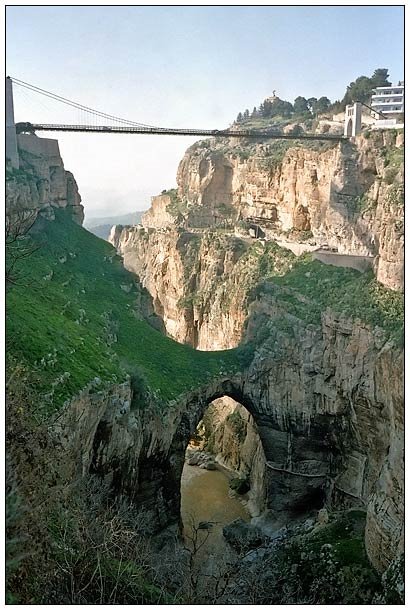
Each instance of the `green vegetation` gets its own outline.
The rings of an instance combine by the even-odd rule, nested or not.
[[[231,489],[240,495],[242,495],[246,493],[250,490],[250,484],[248,479],[246,478],[239,477],[235,477],[230,480],[229,485],[230,489]]]
[[[313,97],[307,99],[302,96],[297,96],[293,103],[281,99],[275,95],[264,100],[258,107],[254,107],[252,112],[247,109],[237,115],[236,123],[246,128],[252,128],[261,127],[265,124],[278,126],[279,122],[291,119],[305,121],[324,113],[338,113],[344,110],[346,105],[358,101],[369,103],[374,88],[381,86],[390,86],[388,68],[377,68],[371,77],[360,76],[348,85],[342,101],[338,100],[332,103],[328,97],[323,96],[318,99]]]
[[[62,450],[49,431],[48,422],[42,424],[33,416],[39,396],[31,385],[29,373],[19,365],[7,371],[12,382],[7,389],[7,427],[6,518],[7,545],[6,550],[6,576],[7,604],[49,604],[53,606],[61,604],[130,604],[177,603],[181,601],[175,587],[169,586],[166,577],[166,562],[161,561],[145,531],[144,524],[150,519],[124,503],[113,504],[109,486],[91,476],[73,480],[72,465],[78,461],[77,448]]]
[[[201,295],[192,293],[188,295],[179,299],[177,303],[177,307],[180,309],[184,309],[193,307],[199,305],[201,302]]]
[[[170,198],[170,203],[167,207],[167,210],[172,216],[177,217],[186,213],[187,209],[187,204],[186,200],[182,200],[178,195],[177,189],[171,189],[162,191],[161,195],[168,195]]]
[[[138,304],[141,299],[141,288],[135,277],[124,269],[112,246],[73,223],[63,211],[56,210],[56,222],[44,222],[44,228],[26,240],[41,247],[21,262],[22,276],[20,284],[11,288],[7,296],[7,334],[9,358],[20,361],[31,369],[42,397],[42,409],[46,415],[91,383],[93,391],[99,392],[105,385],[123,381],[128,374],[137,388],[135,404],[143,405],[146,395],[154,395],[161,401],[168,401],[220,374],[238,370],[251,359],[254,347],[216,352],[197,351],[163,336],[143,319]],[[307,323],[320,324],[322,314],[327,308],[382,328],[399,343],[402,336],[404,311],[402,295],[378,284],[372,274],[322,264],[307,255],[298,258],[271,241],[264,245],[256,241],[250,248],[238,253],[237,267],[242,276],[241,291],[251,300],[261,293],[274,293],[280,305],[290,314]],[[191,256],[191,273],[198,255],[200,242],[196,236],[180,246]],[[179,305],[183,307],[199,302],[207,297],[192,290]],[[222,239],[221,247],[226,248],[226,240]]]
[[[199,235],[191,233],[182,233],[177,243],[177,248],[179,251],[184,264],[183,270],[184,274],[184,279],[188,282],[199,261],[199,252],[201,244],[201,238]],[[196,292],[186,297],[193,303],[195,302],[199,302],[199,297]]]
[[[247,424],[246,420],[242,418],[239,412],[235,411],[227,415],[226,421],[229,426],[234,434],[234,436],[238,439],[239,443],[243,443],[246,437],[247,429]]]
[[[329,524],[316,528],[312,532],[297,537],[286,547],[278,551],[278,572],[286,583],[285,575],[288,575],[288,582],[293,582],[292,590],[297,594],[294,603],[302,603],[306,600],[316,604],[329,604],[370,603],[374,595],[382,590],[379,577],[368,561],[364,544],[364,533],[366,512],[357,510],[352,510],[340,515],[335,515]],[[282,587],[279,580],[279,592]]]
[[[345,564],[357,563],[364,566],[369,566],[368,561],[363,541],[363,537],[366,518],[366,511],[358,510],[354,509],[340,515],[342,516],[335,515],[333,519],[327,524],[323,526],[318,530],[309,535],[307,542],[307,547],[313,550],[317,550],[321,548],[323,544],[331,543],[335,548],[337,559]],[[350,547],[350,552],[345,551]]]
[[[271,277],[268,271],[265,276],[270,281],[256,288],[256,293],[274,293],[287,311],[308,323],[320,324],[322,312],[329,308],[338,313],[343,313],[353,318],[358,318],[373,326],[378,326],[382,328],[395,339],[400,340],[403,331],[404,317],[404,308],[403,295],[383,286],[376,281],[372,272],[361,273],[355,270],[327,265],[312,259],[311,255],[306,254],[298,258],[294,257],[294,263],[292,269],[282,276],[276,277]]]
[[[34,180],[33,174],[29,171],[25,169],[19,168],[19,169],[12,167],[8,165],[6,168],[6,182],[10,181],[14,181],[20,184],[29,184],[29,182]]]
[[[20,286],[13,286],[7,294],[7,333],[9,357],[26,364],[33,372],[44,401],[43,409],[49,413],[95,379],[95,391],[99,391],[104,384],[124,380],[127,374],[145,379],[148,391],[162,400],[168,400],[220,373],[236,369],[239,365],[235,351],[201,352],[175,342],[154,329],[143,319],[137,305],[142,290],[133,275],[125,270],[113,247],[72,222],[64,211],[56,210],[56,222],[44,222],[44,228],[29,239],[41,247],[24,261],[24,276]]]
[[[354,219],[358,215],[375,206],[377,202],[369,197],[365,192],[364,194],[357,196],[345,196],[343,201],[348,213],[348,216]]]
[[[287,152],[294,149],[311,150],[319,152],[325,152],[337,146],[339,142],[335,141],[324,142],[326,141],[303,140],[297,141],[298,140],[286,141],[277,140],[272,142],[266,150],[265,157],[258,160],[258,164],[261,170],[272,171],[281,165]]]
[[[295,255],[289,250],[280,247],[274,242],[267,242],[260,252],[261,247],[259,243],[258,243],[253,246],[253,250],[259,254],[258,260],[259,270],[259,277],[263,279],[272,275],[279,276],[284,274],[290,270],[295,259]]]
[[[353,269],[337,267],[314,260],[309,253],[297,258],[291,251],[278,246],[274,241],[263,244],[256,240],[249,248],[238,252],[235,272],[241,279],[240,288],[236,288],[235,298],[239,293],[250,302],[260,295],[273,294],[280,307],[295,319],[292,321],[275,319],[275,327],[292,337],[298,319],[307,324],[320,325],[322,313],[328,308],[335,312],[383,329],[398,344],[402,343],[404,312],[403,295],[378,283],[371,271],[362,273]],[[238,350],[242,365],[246,366],[252,360],[255,345],[261,345],[272,333],[262,320],[257,329],[254,345],[242,345]],[[193,282],[193,289],[178,303],[181,308],[206,302],[209,295],[197,291]],[[225,283],[222,304],[224,311],[229,310],[233,293],[228,279]],[[232,242],[226,237],[218,242],[216,237],[213,245],[226,251]],[[195,260],[189,269],[194,270]]]
[[[404,168],[404,146],[399,147],[393,146],[383,147],[380,152],[380,153],[384,160],[384,165],[385,169],[384,174],[384,181],[388,184],[393,184],[400,170]]]
[[[267,150],[265,158],[259,160],[258,164],[262,170],[271,171],[275,169],[281,165],[285,156],[287,152],[290,148],[295,148],[295,142],[291,141],[283,141],[277,140],[272,143]]]
[[[391,146],[387,147],[383,147],[380,152],[381,155],[384,159],[384,166],[387,167],[399,169],[404,163],[404,146],[397,147],[395,146]]]
[[[387,80],[389,79],[388,69],[384,68],[378,68],[373,73],[372,77],[360,76],[348,86],[344,97],[342,101],[342,105],[350,104],[356,101],[367,103],[370,103],[372,92],[375,87],[386,86],[390,86],[391,82]]]
[[[387,196],[388,203],[399,208],[404,207],[404,187],[403,183],[393,187],[390,191]]]

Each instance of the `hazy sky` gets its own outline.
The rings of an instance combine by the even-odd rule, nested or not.
[[[278,96],[293,102],[295,96],[341,98],[347,84],[362,74],[370,76],[376,67],[388,67],[393,83],[403,78],[403,7],[240,7],[119,7],[111,6],[31,7],[7,7],[7,74],[102,111],[140,122],[162,126],[206,128],[224,128],[234,120],[239,111],[256,106],[275,89]],[[175,185],[176,169],[184,151],[195,139],[186,137],[83,134],[62,134],[58,137],[65,166],[76,176],[87,216],[115,214],[149,207],[149,196]],[[52,122],[77,122],[82,120],[77,111],[67,111],[64,106],[15,87],[15,121]]]

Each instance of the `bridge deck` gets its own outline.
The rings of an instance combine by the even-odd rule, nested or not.
[[[74,132],[108,133],[129,134],[154,135],[172,135],[197,136],[247,138],[258,138],[292,140],[309,140],[332,141],[341,141],[347,139],[343,136],[334,135],[306,134],[302,135],[282,134],[274,132],[251,130],[220,130],[198,129],[157,128],[125,126],[106,126],[50,124],[34,124],[26,123],[20,125],[20,131],[51,131]],[[19,132],[19,123],[16,127]]]

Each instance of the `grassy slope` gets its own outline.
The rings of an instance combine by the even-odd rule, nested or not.
[[[44,230],[32,238],[42,246],[24,261],[20,286],[11,287],[7,297],[7,330],[10,356],[26,364],[36,372],[38,386],[43,394],[54,394],[49,399],[49,410],[60,405],[97,376],[105,383],[124,380],[126,370],[138,379],[145,379],[151,391],[156,392],[161,399],[172,399],[183,392],[204,382],[206,378],[239,367],[235,350],[216,352],[200,352],[165,337],[139,317],[137,304],[139,288],[133,275],[125,270],[113,247],[72,222],[62,211],[56,211],[56,222],[46,222]],[[117,334],[117,342],[109,345],[109,333]],[[132,289],[128,294],[120,287],[132,285]],[[53,271],[52,279],[45,279]]]
[[[397,341],[402,337],[404,321],[404,302],[402,294],[386,288],[376,281],[372,272],[361,273],[352,269],[323,264],[307,254],[297,258],[287,251],[288,271],[279,277],[273,277],[272,266],[280,248],[272,242],[263,252],[260,260],[264,268],[263,276],[270,281],[256,288],[256,292],[274,292],[289,312],[308,323],[320,324],[322,313],[327,307],[338,313],[343,313],[354,318],[358,318],[371,326],[377,326],[385,330],[387,334]]]

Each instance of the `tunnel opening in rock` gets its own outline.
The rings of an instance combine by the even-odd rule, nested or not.
[[[302,517],[311,513],[315,513],[325,506],[326,496],[325,490],[321,487],[308,487],[305,493],[294,501],[289,511],[290,516],[295,519]]]

